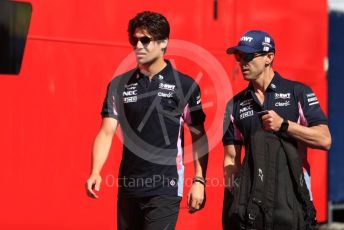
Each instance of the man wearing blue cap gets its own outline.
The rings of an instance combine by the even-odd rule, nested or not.
[[[227,185],[223,209],[223,229],[235,229],[228,215],[229,210],[232,204],[233,197],[232,192],[236,187],[240,187],[240,183],[234,183],[239,175],[241,165],[240,160],[241,148],[244,144],[246,153],[251,145],[251,137],[258,129],[262,128],[266,131],[274,133],[283,138],[291,139],[298,150],[300,160],[303,164],[303,174],[308,190],[310,191],[309,165],[307,161],[307,147],[329,150],[331,143],[331,136],[328,128],[327,121],[316,96],[310,87],[298,82],[287,80],[274,71],[272,66],[275,56],[275,45],[274,40],[268,33],[257,30],[252,30],[245,33],[241,38],[238,45],[227,49],[227,54],[233,54],[240,67],[244,79],[249,81],[248,87],[234,97],[228,102],[225,114],[223,143],[224,147],[224,168]],[[292,222],[292,205],[283,210],[283,214],[274,216],[274,226],[284,226],[283,229],[296,229]],[[289,200],[290,192],[293,193],[293,189],[287,187],[283,192],[276,194],[276,200]],[[259,175],[263,181],[263,172]],[[254,229],[260,229],[257,225]]]

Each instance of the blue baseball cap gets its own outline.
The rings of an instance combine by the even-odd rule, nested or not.
[[[270,52],[274,52],[275,50],[275,46],[273,38],[267,33],[259,30],[251,30],[247,32],[241,37],[241,38],[237,46],[231,47],[226,50],[227,54],[232,54],[238,52],[249,53]]]

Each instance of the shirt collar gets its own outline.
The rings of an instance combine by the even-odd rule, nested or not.
[[[274,75],[274,76],[269,85],[267,88],[268,89],[269,89],[275,92],[279,89],[277,88],[280,88],[281,77],[276,71]]]
[[[281,82],[281,77],[277,72],[273,72],[275,73],[273,78],[267,88],[268,91],[268,89],[273,91],[276,92],[280,86]],[[248,92],[253,93],[254,93],[254,90],[252,82],[251,81],[246,89],[245,96]]]
[[[161,81],[168,77],[172,72],[173,74],[173,68],[169,60],[164,60],[166,64],[166,66],[159,72],[152,77],[152,81],[158,80]],[[145,77],[147,77],[147,76],[140,72],[139,68],[137,68],[136,75],[135,73],[137,79]]]

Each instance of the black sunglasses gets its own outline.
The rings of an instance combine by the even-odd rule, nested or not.
[[[130,41],[130,44],[134,47],[136,47],[139,40],[143,46],[146,46],[154,39],[147,36],[144,36],[139,38],[135,37],[131,37],[129,43]]]
[[[264,56],[267,55],[267,52],[262,52],[264,53],[236,53],[234,54],[235,56],[236,61],[239,62],[242,60],[244,60],[244,62],[249,62],[253,60],[255,58],[260,56]]]

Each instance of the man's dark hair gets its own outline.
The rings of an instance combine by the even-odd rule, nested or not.
[[[168,39],[169,37],[170,31],[170,27],[168,22],[166,18],[162,15],[161,14],[149,11],[145,11],[138,14],[133,18],[129,21],[128,30],[129,39],[133,37],[136,29],[138,28],[146,30],[153,38],[155,40],[159,40]]]

